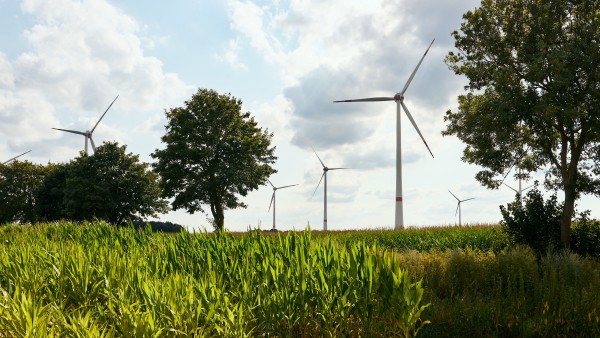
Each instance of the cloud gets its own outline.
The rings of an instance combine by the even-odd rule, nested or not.
[[[382,96],[391,97],[402,88],[432,39],[436,40],[407,91],[405,102],[427,140],[429,130],[439,129],[442,113],[447,109],[449,98],[455,97],[457,80],[442,61],[446,52],[452,48],[451,30],[457,29],[461,14],[467,10],[470,4],[442,3],[433,0],[421,1],[412,0],[390,1],[292,1],[284,5],[277,2],[268,2],[260,6],[247,2],[229,1],[233,30],[238,32],[241,44],[245,41],[268,60],[275,60],[280,64],[285,81],[284,96],[292,108],[290,122],[293,144],[302,148],[313,146],[322,147],[358,146],[364,143],[371,150],[360,155],[356,152],[346,152],[344,162],[367,168],[388,167],[393,156],[385,156],[388,152],[372,151],[383,147],[375,145],[382,133],[395,133],[394,129],[385,128],[381,124],[393,125],[394,103],[331,103],[335,100]],[[405,163],[422,157],[416,153],[411,153]],[[383,156],[378,162],[374,157]]]
[[[11,60],[0,54],[0,110],[3,122],[0,126],[0,132],[5,135],[15,144],[25,144],[29,147],[47,151],[48,157],[59,158],[71,157],[74,150],[68,151],[60,145],[77,143],[77,152],[84,141],[52,131],[50,127],[57,127],[73,129],[91,128],[115,96],[119,94],[119,99],[111,109],[112,114],[99,125],[95,134],[104,134],[101,138],[94,137],[98,146],[105,139],[120,139],[127,136],[110,125],[127,119],[127,115],[137,115],[138,124],[145,124],[144,119],[155,119],[146,112],[162,111],[164,107],[180,101],[192,90],[176,74],[164,72],[161,60],[145,55],[142,45],[149,45],[148,39],[142,36],[143,31],[135,20],[104,0],[91,0],[85,1],[63,0],[56,1],[24,0],[21,4],[22,11],[36,23],[21,33],[29,48]]]

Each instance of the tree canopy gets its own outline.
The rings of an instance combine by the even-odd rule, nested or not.
[[[467,93],[458,97],[459,106],[457,111],[448,111],[444,119],[449,123],[443,135],[455,135],[466,144],[462,160],[484,167],[475,177],[485,186],[495,189],[500,183],[500,177],[516,164],[526,179],[532,171],[546,170],[546,187],[565,192],[561,220],[561,241],[565,246],[570,243],[571,223],[576,199],[582,194],[600,195],[600,90],[600,2],[593,0],[482,0],[480,6],[464,14],[460,30],[453,33],[457,50],[447,55],[446,62],[457,75],[464,75],[468,78]]]
[[[7,164],[0,164],[0,224],[11,222],[33,223],[37,220],[36,207],[36,192],[46,176],[52,169],[51,165],[46,166],[34,164],[27,161],[13,161]]]
[[[158,160],[154,165],[154,169],[159,175],[164,197],[173,198],[171,205],[174,210],[182,208],[193,214],[197,211],[204,212],[203,205],[209,205],[215,229],[220,230],[224,228],[224,210],[247,206],[238,198],[263,185],[271,174],[276,172],[271,166],[276,160],[274,153],[275,147],[271,147],[272,135],[259,127],[250,112],[241,112],[242,101],[228,94],[220,94],[214,90],[200,89],[181,107],[173,108],[165,112],[168,122],[165,135],[161,139],[166,149],[156,150],[151,156]]]
[[[167,202],[160,198],[161,193],[157,175],[149,169],[149,164],[139,162],[139,156],[126,153],[126,146],[120,146],[116,143],[106,142],[97,148],[93,155],[89,156],[83,153],[72,161],[61,166],[46,178],[38,192],[40,202],[38,208],[41,217],[47,220],[54,220],[64,218],[80,221],[98,218],[114,224],[122,224],[129,220],[136,220],[141,217],[152,216],[167,211]]]

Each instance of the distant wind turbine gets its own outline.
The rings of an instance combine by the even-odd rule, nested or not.
[[[501,183],[504,185],[514,191],[519,196],[519,200],[521,200],[523,192],[533,187],[535,185],[531,185],[524,188],[522,188],[521,170],[520,168],[516,169],[518,170],[517,177],[518,175],[518,190],[503,182]]]
[[[323,231],[327,231],[327,172],[331,170],[337,170],[350,169],[348,168],[329,168],[325,165],[316,152],[313,147],[313,151],[319,160],[322,165],[323,169],[323,173],[315,190],[313,193],[313,197],[316,192],[320,184],[324,177],[324,206],[323,227]]]
[[[280,189],[289,188],[287,187],[297,186],[298,184],[289,185],[280,187],[275,187],[270,180],[268,180],[269,184],[273,187],[273,192],[271,200],[269,207],[269,212],[271,208],[271,204],[273,207],[273,230],[277,229],[276,228],[276,208],[275,210],[276,204],[276,191]]]
[[[385,101],[395,101],[397,106],[396,113],[396,192],[395,215],[395,229],[400,229],[404,228],[403,211],[402,182],[402,167],[401,144],[401,119],[400,106],[402,108],[419,135],[433,158],[432,153],[412,116],[404,103],[404,95],[432,44],[436,40],[434,39],[430,44],[406,83],[403,89],[392,97],[377,97],[358,99],[334,101],[335,103],[340,102],[362,102]]]
[[[449,190],[449,191],[452,195],[458,202],[457,207],[455,214],[455,217],[457,212],[459,216],[459,226],[461,226],[461,203],[464,202],[471,200],[475,199],[474,198],[470,198],[463,200],[461,200]]]
[[[9,163],[14,160],[15,160],[20,157],[32,151],[30,150],[28,151],[23,153],[8,160],[2,163],[4,165]]]
[[[106,114],[118,97],[118,94],[105,111],[97,122],[92,129],[85,132],[73,130],[69,130],[57,128],[51,128],[53,129],[71,133],[82,135],[85,137],[85,153],[87,156],[88,152],[88,138],[90,142],[92,147],[95,153],[96,149],[95,144],[92,138],[92,135],[94,131],[100,122]]]

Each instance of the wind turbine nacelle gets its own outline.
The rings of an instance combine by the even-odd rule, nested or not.
[[[398,92],[394,97],[394,100],[397,101],[402,101],[404,100],[404,96],[399,94]]]

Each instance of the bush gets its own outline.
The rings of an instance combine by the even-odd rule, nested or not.
[[[153,221],[133,221],[132,224],[135,229],[145,229],[147,225],[150,225],[151,229],[155,232],[176,233],[184,231],[186,229],[182,225],[174,223],[169,222]]]
[[[595,257],[600,257],[600,220],[593,220],[589,219],[589,211],[580,214],[580,216],[573,225],[572,232],[572,241],[571,246],[574,251],[582,255],[587,255]]]
[[[549,199],[545,201],[536,184],[535,188],[529,192],[522,202],[519,195],[516,200],[510,203],[506,206],[499,206],[504,220],[499,222],[514,242],[530,246],[539,256],[551,248],[558,248],[560,245],[560,222],[562,206],[557,201],[556,194],[552,195]]]

